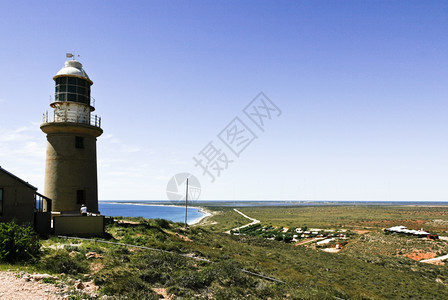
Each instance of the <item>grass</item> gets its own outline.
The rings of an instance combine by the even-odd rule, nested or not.
[[[443,233],[448,232],[448,209],[441,207],[395,206],[347,206],[310,206],[288,207],[245,207],[239,208],[240,211],[253,218],[258,219],[265,225],[281,226],[288,227],[299,227],[306,226],[310,228],[327,228],[331,227],[344,228],[372,228],[379,229],[396,225],[403,225],[409,228],[420,228],[423,226],[427,230],[438,233]],[[211,217],[210,221],[226,221],[230,219],[238,217],[236,212],[227,211],[227,214],[215,216]],[[248,223],[247,218],[243,223]]]
[[[207,207],[208,210],[212,211],[213,214],[214,215],[208,218],[207,223],[212,225],[206,226],[209,230],[217,232],[224,232],[233,228],[241,226],[248,223],[248,219],[242,216],[233,210],[233,208],[225,207]]]
[[[274,299],[288,297],[329,299],[335,296],[342,298],[361,299],[391,299],[399,297],[412,298],[416,295],[423,295],[428,299],[436,299],[448,293],[445,285],[437,282],[448,282],[447,268],[423,264],[405,258],[376,253],[374,248],[369,252],[359,251],[367,246],[352,249],[336,255],[315,250],[267,240],[258,237],[242,236],[231,236],[220,233],[223,227],[219,227],[218,232],[214,232],[217,227],[211,224],[213,231],[203,228],[194,228],[188,231],[179,231],[179,225],[172,224],[170,230],[157,231],[143,226],[111,228],[111,234],[122,239],[132,231],[131,235],[142,234],[146,230],[146,238],[138,241],[148,246],[157,246],[159,235],[165,235],[163,242],[164,248],[173,249],[179,253],[193,253],[220,263],[231,262],[242,268],[278,278],[288,283],[281,286],[255,278],[247,279],[253,283],[240,286],[234,282],[231,288],[226,288],[226,295],[220,295],[223,282],[204,276],[194,276],[210,268],[212,273],[218,271],[212,266],[192,264],[188,260],[184,260],[179,264],[165,266],[159,271],[153,270],[145,276],[151,284],[163,286],[183,297],[206,297],[204,293],[211,291],[216,298],[222,297],[239,298],[250,297],[255,294],[258,286],[264,286],[262,295],[268,295]],[[171,233],[177,230],[194,242],[184,242]],[[378,232],[373,232],[384,238],[392,243],[394,236],[387,236]],[[310,225],[325,227],[332,224],[320,221]],[[398,244],[408,241],[416,241],[406,237],[399,237]],[[361,243],[363,235],[358,235],[353,244]],[[282,210],[274,210],[273,215],[283,214]],[[159,274],[174,274],[169,278],[164,278]],[[249,209],[245,213],[252,217],[262,217],[251,215]],[[233,214],[232,210],[226,210],[226,214]],[[158,269],[157,264],[151,263],[154,268]],[[221,218],[231,217],[218,215]],[[238,273],[235,268],[232,273]],[[174,270],[180,270],[177,274]]]
[[[91,242],[52,238],[42,243],[46,247],[40,263],[33,267],[44,269],[44,262],[56,257],[74,268],[73,274],[65,272],[67,277],[84,278],[84,272],[88,272],[100,289],[100,294],[133,299],[155,299],[159,297],[152,289],[160,288],[180,299],[381,299],[414,298],[435,299],[448,298],[448,270],[446,266],[437,266],[421,263],[402,256],[413,251],[433,251],[440,254],[448,253],[446,241],[421,240],[413,237],[384,234],[380,229],[385,226],[402,224],[411,228],[423,228],[440,233],[446,232],[447,208],[334,206],[330,207],[254,207],[238,208],[245,214],[261,220],[262,226],[328,228],[369,229],[365,234],[352,234],[348,243],[340,253],[327,253],[308,247],[268,240],[258,236],[233,236],[223,233],[223,231],[251,222],[227,207],[208,220],[208,225],[198,225],[184,231],[183,224],[158,220],[130,219],[131,223],[115,223],[107,225],[107,231],[113,241],[167,250],[172,253],[166,253]],[[277,283],[244,273],[241,269],[273,277],[286,282],[286,284]],[[194,260],[183,255],[208,258],[212,263]],[[99,253],[102,258],[87,259],[86,254],[90,252]],[[72,260],[89,269],[77,269]],[[59,274],[63,269],[52,269],[52,273]],[[58,246],[63,249],[53,250],[48,246]]]

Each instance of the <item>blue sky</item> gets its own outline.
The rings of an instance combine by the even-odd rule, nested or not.
[[[0,6],[0,60],[2,66],[0,96],[0,165],[43,190],[46,140],[39,127],[54,90],[53,76],[63,66],[66,52],[76,52],[93,82],[92,95],[96,100],[96,114],[102,117],[103,135],[98,138],[98,161],[99,195],[100,200],[165,199],[168,180],[177,173],[190,172],[201,181],[203,199],[388,200],[448,200],[448,136],[447,132],[448,60],[448,4],[443,1],[116,1],[1,1]],[[236,158],[216,137],[235,117],[239,117],[258,137]],[[192,160],[211,141],[233,160],[213,183]],[[241,112],[262,90],[283,112],[266,123],[263,133]]]

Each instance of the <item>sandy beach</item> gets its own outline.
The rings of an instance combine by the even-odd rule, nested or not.
[[[214,214],[214,212],[209,210],[204,207],[192,205],[187,208],[197,211],[193,214],[189,213],[188,218],[188,225],[196,225],[205,222],[206,219]],[[186,208],[182,205],[177,205],[170,203],[140,203],[134,202],[108,201],[102,203],[106,204],[119,205],[131,205],[135,206],[154,207],[173,207],[179,208],[183,210]],[[151,218],[165,218],[162,216],[157,217],[148,217]],[[179,222],[183,222],[183,216],[181,220],[176,220]],[[114,212],[117,213],[123,213],[121,212]],[[108,211],[112,214],[113,212]],[[101,206],[101,201],[100,204]],[[128,215],[131,216],[133,215]]]
[[[205,208],[201,207],[196,207],[199,208],[199,211],[204,214],[203,216],[192,221],[189,225],[197,225],[197,224],[205,222],[208,217],[213,216],[214,213],[211,211]]]

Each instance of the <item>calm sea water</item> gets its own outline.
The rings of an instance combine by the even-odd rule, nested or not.
[[[157,218],[170,220],[176,222],[185,222],[185,207],[162,205],[157,205],[145,203],[108,203],[100,200],[99,205],[100,213],[106,216],[140,217],[151,219],[155,219]],[[190,224],[194,222],[205,215],[205,214],[201,212],[199,208],[189,206],[187,214],[187,222]]]
[[[160,201],[152,200],[142,201],[123,200],[119,201],[99,201],[99,209],[102,214],[108,216],[140,217],[149,218],[159,218],[171,220],[175,222],[184,222],[185,218],[185,209],[180,202],[175,204],[180,206],[173,206],[173,203],[169,201]],[[265,206],[312,206],[335,205],[436,205],[448,205],[447,201],[280,201],[276,200],[264,201],[245,200],[237,201],[226,200],[214,201],[198,200],[200,201],[193,201],[192,205],[198,206],[211,207],[215,206],[224,207]],[[188,223],[193,223],[205,215],[196,207],[188,207]]]

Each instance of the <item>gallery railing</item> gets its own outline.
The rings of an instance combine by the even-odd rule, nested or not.
[[[83,112],[71,111],[66,111],[58,113],[53,112],[53,116],[46,111],[43,115],[43,123],[60,122],[68,122],[81,124],[85,124],[101,128],[101,117],[94,115],[87,114]]]

